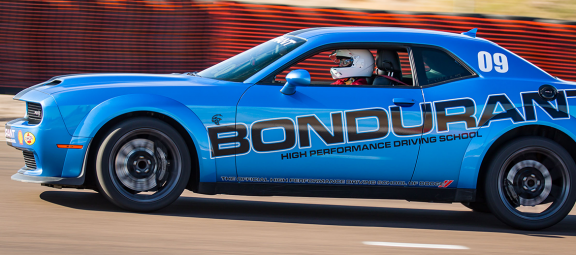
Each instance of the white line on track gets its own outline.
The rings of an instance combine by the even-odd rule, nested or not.
[[[364,241],[363,244],[368,245],[382,246],[395,247],[419,248],[443,249],[451,249],[462,250],[471,249],[465,246],[455,245],[431,244],[426,244],[410,243],[406,243],[384,242],[374,242]]]

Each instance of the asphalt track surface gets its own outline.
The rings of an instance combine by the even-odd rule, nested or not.
[[[437,204],[387,200],[280,197],[256,197],[219,195],[211,196],[195,194],[187,190],[173,205],[159,211],[145,214],[124,211],[116,207],[94,191],[69,189],[60,190],[29,183],[13,182],[9,177],[24,165],[21,152],[10,147],[0,138],[0,254],[184,254],[419,254],[576,254],[576,210],[554,227],[540,231],[521,231],[509,228],[490,214],[475,213],[459,204]],[[11,100],[11,96],[0,95],[0,132],[4,127],[4,122],[24,115],[24,104]],[[367,245],[366,242],[388,242],[401,247]],[[428,245],[449,245],[432,248],[420,248],[415,246],[431,247]],[[454,250],[445,248],[468,248]]]
[[[389,253],[424,254],[574,254],[576,249],[576,212],[572,212],[567,218],[554,227],[541,231],[518,231],[508,227],[489,214],[475,213],[459,204],[438,204],[385,200],[277,197],[256,197],[217,195],[213,196],[200,195],[187,191],[171,206],[153,213],[136,213],[120,210],[94,191],[69,189],[58,190],[34,184],[11,181],[10,176],[23,165],[21,153],[1,142],[0,150],[0,254],[226,254],[380,254]],[[406,247],[395,247],[367,245],[363,242],[387,242],[417,244],[459,245],[469,249],[464,250]]]

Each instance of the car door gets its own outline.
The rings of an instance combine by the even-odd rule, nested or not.
[[[422,87],[426,103],[433,106],[434,128],[423,134],[422,139],[432,141],[428,143],[422,143],[417,164],[410,185],[417,186],[448,188],[453,188],[457,186],[462,161],[471,139],[481,135],[476,127],[478,111],[476,106],[485,102],[476,102],[474,98],[486,99],[486,87],[479,84],[479,79],[472,79],[477,76],[474,72],[455,56],[440,48],[418,47],[412,47],[419,83]]]
[[[418,154],[420,134],[425,123],[424,118],[426,111],[421,90],[416,87],[325,86],[321,85],[299,86],[295,95],[285,95],[279,92],[282,86],[268,85],[254,85],[244,94],[237,107],[237,128],[244,141],[250,140],[250,151],[236,154],[237,173],[239,182],[265,182],[387,185],[406,185],[413,173]]]

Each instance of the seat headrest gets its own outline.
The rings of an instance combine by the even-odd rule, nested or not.
[[[401,67],[399,57],[397,52],[393,50],[391,50],[381,49],[377,51],[376,62],[377,68],[379,69],[378,71],[383,73],[392,72],[396,73],[401,72]]]

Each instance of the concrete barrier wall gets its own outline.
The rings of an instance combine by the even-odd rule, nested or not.
[[[475,27],[479,28],[478,36],[494,41],[539,66],[551,74],[567,80],[576,80],[576,22],[546,21],[530,18],[476,15],[465,15],[430,13],[407,13],[361,10],[317,8],[225,2],[214,2],[185,0],[175,1],[143,1],[139,0],[103,1],[20,0],[0,2],[2,11],[0,30],[0,92],[11,93],[61,74],[107,72],[168,73],[200,70],[232,56],[271,38],[298,29],[322,26],[386,26],[419,28],[461,33]]]

